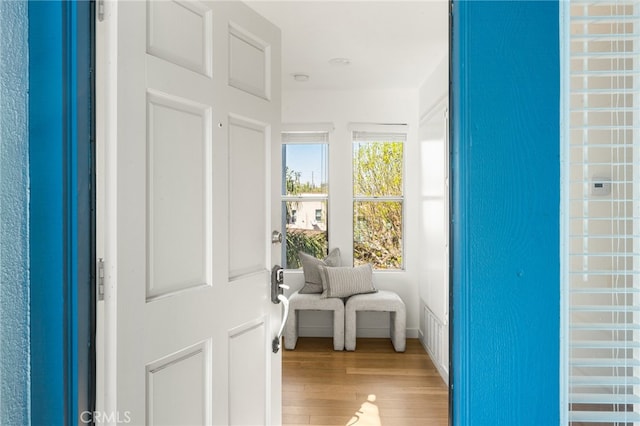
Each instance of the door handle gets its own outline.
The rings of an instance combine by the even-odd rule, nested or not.
[[[272,349],[273,353],[277,353],[280,348],[280,341],[289,313],[289,301],[284,295],[284,289],[290,288],[284,284],[284,270],[280,265],[276,265],[272,268],[271,275],[271,297],[272,303],[277,304],[282,303],[283,309],[283,314],[281,322],[281,325],[276,337],[272,340]]]
[[[272,342],[272,349],[273,353],[277,353],[280,348],[280,341],[289,313],[289,301],[284,295],[280,294],[278,297],[278,301],[282,302],[283,308],[283,314],[280,328],[277,335]]]
[[[284,284],[284,269],[280,265],[276,265],[272,268],[271,275],[271,299],[272,303],[277,304],[281,302],[278,296],[283,295],[283,290],[290,288]]]

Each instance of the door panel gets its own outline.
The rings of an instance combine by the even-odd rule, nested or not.
[[[229,121],[229,211],[230,230],[229,247],[230,260],[229,267],[229,279],[234,280],[244,275],[263,271],[269,266],[266,262],[266,245],[263,237],[267,231],[267,222],[263,213],[268,207],[265,180],[267,165],[265,161],[267,148],[266,125],[252,122],[246,119],[232,117]]]
[[[211,376],[209,371],[211,360],[211,342],[204,342],[152,363],[147,366],[147,417],[149,424],[211,424]]]
[[[229,27],[229,84],[232,86],[251,94],[268,99],[270,96],[270,75],[269,71],[271,62],[271,51],[269,43],[252,34],[246,29],[233,22]]]
[[[195,2],[158,1],[148,2],[147,52],[169,62],[203,74],[212,77],[212,12],[211,7]],[[175,37],[175,34],[180,34],[180,37]]]
[[[106,20],[98,24],[99,46],[107,46],[103,80],[107,89],[98,114],[105,124],[104,149],[104,220],[106,281],[105,304],[105,358],[104,399],[97,408],[108,413],[126,413],[133,424],[276,424],[280,422],[280,354],[271,353],[271,341],[280,324],[280,308],[270,302],[270,267],[279,261],[280,248],[270,245],[270,231],[280,220],[280,204],[273,201],[271,170],[279,170],[279,150],[277,144],[280,118],[279,71],[279,30],[239,2],[159,1],[107,2]]]
[[[230,426],[241,425],[255,425],[266,424],[267,402],[267,361],[262,346],[267,338],[267,333],[265,319],[261,318],[254,322],[243,325],[229,332],[229,338],[229,387],[230,409],[229,422]],[[246,404],[251,400],[251,405]]]
[[[172,98],[162,94],[149,93],[147,109],[147,182],[148,187],[147,214],[147,237],[148,285],[147,300],[186,289],[211,284],[208,263],[211,251],[209,235],[211,219],[209,208],[211,201],[210,181],[211,177],[211,159],[210,146],[211,112],[209,107],[183,99]],[[180,262],[172,261],[179,258]]]

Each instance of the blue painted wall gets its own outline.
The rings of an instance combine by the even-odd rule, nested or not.
[[[0,425],[30,424],[29,312],[28,231],[28,98],[27,3],[19,1],[0,1]]]
[[[455,425],[557,425],[559,421],[559,126],[560,113],[559,26],[558,1],[455,1],[452,25],[452,281],[453,297],[452,350],[453,420]]]

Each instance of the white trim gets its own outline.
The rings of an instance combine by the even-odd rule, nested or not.
[[[105,2],[104,7],[104,17],[102,21],[96,19],[96,151],[97,196],[96,201],[96,235],[98,239],[96,246],[96,255],[104,260],[104,300],[96,303],[96,411],[114,413],[118,411],[117,400],[117,302],[117,206],[116,186],[117,147],[118,55],[118,10],[120,6],[117,2]]]
[[[569,34],[570,26],[570,1],[562,1],[560,5],[560,148],[560,242],[559,250],[560,262],[560,323],[559,398],[560,425],[568,425],[569,404],[568,399],[570,370],[569,365],[569,305],[570,301],[569,286],[569,256],[568,233],[570,229],[569,224],[569,207],[568,196],[570,177],[569,150],[570,136],[569,132],[570,122],[569,112],[570,104],[570,38]]]
[[[410,127],[407,123],[362,123],[352,122],[354,123],[349,123],[347,127],[349,132],[357,132],[355,131],[364,132],[387,133],[403,133],[408,134]]]
[[[330,133],[334,131],[335,127],[333,123],[283,123],[281,127],[281,132],[284,133],[313,133],[317,132],[319,133],[323,132]]]
[[[299,337],[333,337],[333,326],[301,326],[299,328]],[[390,338],[390,329],[387,327],[357,327],[357,338]],[[416,328],[406,328],[406,337],[412,339],[419,339],[419,330]]]
[[[362,196],[354,195],[354,202],[401,202],[401,203],[405,201],[405,197],[403,195],[397,196]]]
[[[328,198],[328,194],[302,194],[298,195],[289,196],[291,195],[282,196],[282,201],[297,201],[301,202],[306,201],[326,201]]]

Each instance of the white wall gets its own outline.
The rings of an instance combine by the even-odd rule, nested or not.
[[[284,92],[282,102],[283,107],[282,118],[285,124],[331,123],[334,130],[330,133],[329,172],[329,242],[330,248],[339,247],[342,253],[342,261],[352,265],[352,188],[350,184],[352,146],[349,129],[349,123],[408,123],[408,138],[405,149],[405,222],[404,235],[405,271],[380,271],[374,273],[374,282],[379,289],[393,290],[401,296],[407,307],[407,337],[418,337],[419,319],[418,274],[421,246],[418,238],[419,198],[419,153],[417,141],[418,111],[418,94],[417,90],[331,91],[300,90]],[[325,312],[303,312],[300,316],[300,336],[332,336],[332,323],[330,314]],[[389,333],[389,319],[387,313],[363,313],[358,315],[358,337],[387,337]],[[301,271],[288,271],[285,275],[285,282],[294,291],[302,286],[304,279]]]
[[[449,74],[449,58],[446,52],[446,45],[443,49],[443,56],[438,60],[438,64],[430,75],[425,78],[425,80],[419,89],[420,117],[423,117],[431,108],[435,106],[442,97],[448,96]]]
[[[418,281],[420,300],[420,338],[444,380],[448,382],[449,342],[449,198],[448,173],[449,169],[448,118],[448,58],[445,54],[432,74],[428,77],[420,88],[419,107],[420,112],[418,138],[420,163],[419,196],[420,210],[418,244],[421,249],[420,267],[418,271]]]

